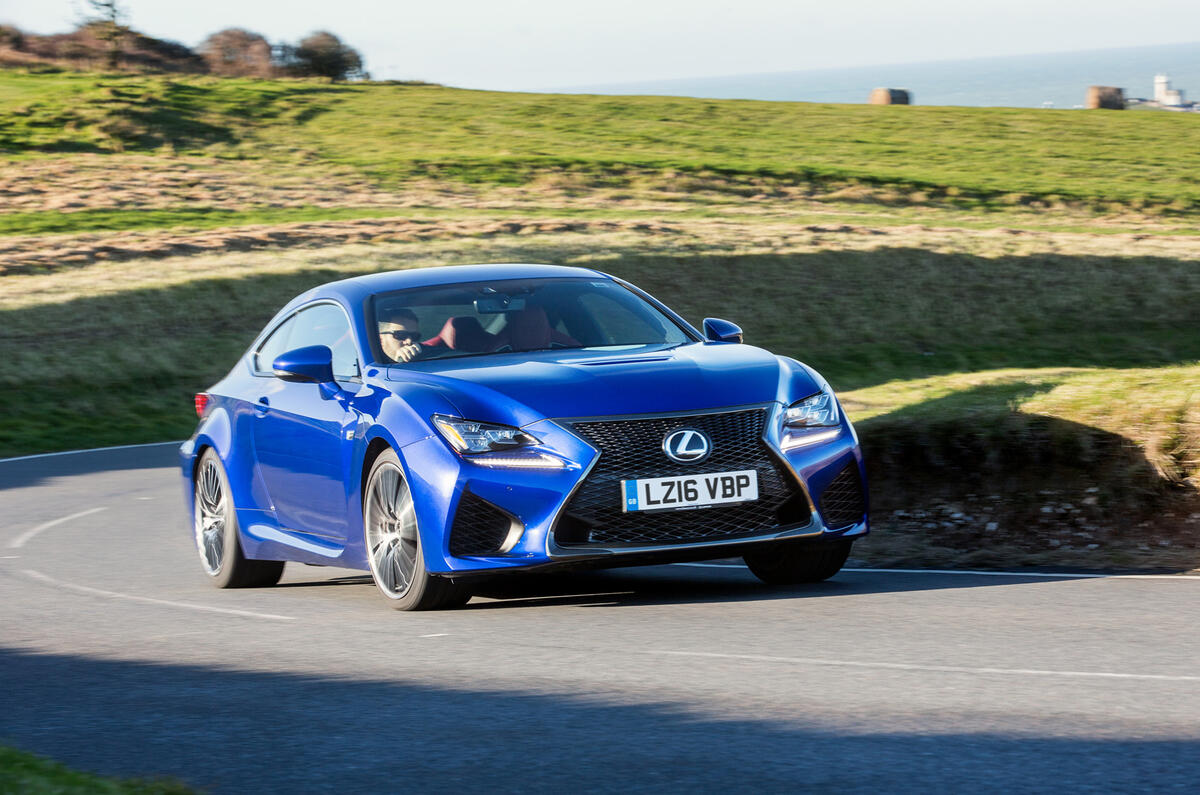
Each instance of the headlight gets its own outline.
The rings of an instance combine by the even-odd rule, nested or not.
[[[563,468],[567,463],[560,458],[535,450],[524,449],[541,444],[540,440],[516,427],[468,420],[442,415],[433,415],[432,423],[451,447],[460,454],[481,465],[502,467],[545,468]]]
[[[435,425],[449,444],[459,453],[467,455],[501,451],[510,451],[523,446],[540,444],[539,440],[517,428],[503,425],[470,421],[436,414],[432,419]]]
[[[799,401],[788,407],[784,413],[782,421],[781,448],[788,449],[813,444],[835,438],[840,432],[840,414],[837,401],[832,392],[826,387],[821,392]]]
[[[785,427],[796,429],[819,427],[831,427],[839,424],[839,415],[838,404],[832,393],[828,391],[823,391],[793,404],[785,411],[784,422]]]

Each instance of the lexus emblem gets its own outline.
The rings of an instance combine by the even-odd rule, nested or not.
[[[711,451],[711,442],[707,435],[701,431],[692,429],[681,429],[670,433],[664,438],[663,449],[666,455],[673,460],[682,463],[696,463],[706,458]]]

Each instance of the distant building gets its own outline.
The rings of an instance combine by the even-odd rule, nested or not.
[[[1131,98],[1127,100],[1127,104],[1141,108],[1173,111],[1194,112],[1200,112],[1200,103],[1186,101],[1183,90],[1170,88],[1170,77],[1165,74],[1159,74],[1154,77],[1154,91],[1152,99],[1142,98]]]
[[[1184,91],[1177,89],[1171,89],[1169,76],[1165,74],[1160,74],[1155,76],[1154,81],[1154,101],[1165,107],[1179,107],[1187,104],[1184,99]]]
[[[1125,102],[1123,89],[1118,87],[1104,86],[1089,86],[1086,96],[1085,107],[1091,109],[1104,109],[1121,110],[1125,109]]]
[[[903,89],[877,88],[871,92],[869,99],[869,104],[876,105],[907,105],[911,104],[911,96],[909,91]]]

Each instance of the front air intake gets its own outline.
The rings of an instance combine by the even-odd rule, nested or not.
[[[509,516],[495,506],[466,490],[460,500],[451,529],[449,544],[450,554],[454,556],[483,556],[497,553],[505,542],[512,526],[512,521]]]
[[[826,524],[830,529],[838,529],[862,522],[865,511],[865,499],[863,485],[857,462],[852,460],[827,486],[820,497],[820,510]]]

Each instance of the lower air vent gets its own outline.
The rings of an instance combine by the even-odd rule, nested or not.
[[[820,510],[828,527],[834,529],[850,526],[861,521],[865,512],[865,500],[863,486],[857,462],[852,461],[831,481],[822,494],[820,500]]]
[[[490,503],[469,492],[465,492],[460,500],[451,530],[449,549],[451,555],[458,556],[487,555],[497,553],[508,536],[512,523],[509,516]]]

